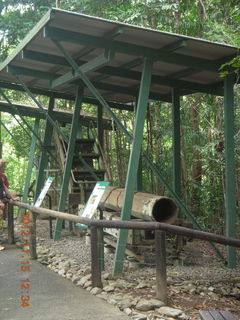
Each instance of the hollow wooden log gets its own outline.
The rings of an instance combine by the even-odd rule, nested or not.
[[[153,221],[169,223],[175,223],[178,209],[177,206],[173,200],[167,197],[155,195],[147,193],[140,192],[136,192],[133,199],[132,216],[142,219],[146,221]],[[124,189],[122,188],[108,187],[105,192],[100,202],[99,206],[104,209],[111,209],[119,212],[122,208],[124,199]]]

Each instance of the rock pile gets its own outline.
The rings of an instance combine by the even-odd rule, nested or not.
[[[102,276],[103,288],[93,287],[91,279],[91,269],[87,266],[81,266],[73,259],[67,257],[62,254],[55,254],[50,250],[40,245],[37,247],[38,259],[39,262],[47,266],[47,268],[72,281],[77,286],[84,288],[92,294],[100,298],[105,300],[109,303],[114,305],[124,312],[134,320],[160,319],[165,320],[171,320],[176,319],[187,320],[188,316],[181,310],[174,308],[167,307],[163,302],[148,295],[144,296],[136,296],[135,289],[142,289],[147,288],[151,290],[154,296],[155,286],[154,279],[150,279],[147,281],[136,277],[131,282],[120,277],[113,277],[109,272],[103,272]]]

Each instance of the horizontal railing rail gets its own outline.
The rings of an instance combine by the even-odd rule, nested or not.
[[[92,219],[84,218],[71,214],[48,209],[43,208],[39,208],[17,201],[13,201],[12,203],[17,206],[24,209],[40,214],[57,218],[87,225],[90,227],[92,226],[108,228],[128,229],[151,230],[160,230],[189,237],[196,238],[200,239],[237,247],[240,247],[240,239],[232,238],[207,232],[186,228],[184,227],[157,222],[145,222],[123,221],[97,220]]]

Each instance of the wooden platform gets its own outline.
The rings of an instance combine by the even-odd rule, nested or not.
[[[214,310],[210,311],[200,311],[200,316],[202,320],[237,320],[230,312],[226,311],[219,311]]]

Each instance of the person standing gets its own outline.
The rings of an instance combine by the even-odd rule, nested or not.
[[[6,161],[2,159],[0,159],[0,226],[3,225],[5,203],[8,202],[9,199],[17,200],[18,199],[16,193],[14,192],[10,192],[8,188],[9,188],[9,183],[7,178],[5,174],[4,175],[6,165]],[[0,251],[4,250],[5,248],[0,242]]]

